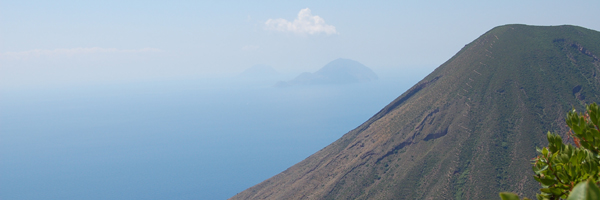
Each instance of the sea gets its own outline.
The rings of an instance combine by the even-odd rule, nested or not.
[[[195,79],[105,84],[0,91],[0,199],[207,199],[226,199],[281,172],[311,155],[360,125],[426,75],[422,73],[400,77],[384,77],[372,82],[340,85],[273,87],[274,83],[245,81],[233,79]]]

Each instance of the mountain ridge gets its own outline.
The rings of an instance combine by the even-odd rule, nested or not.
[[[530,197],[538,191],[539,185],[533,180],[529,159],[536,157],[535,147],[545,145],[545,132],[552,131],[565,135],[564,114],[573,107],[582,110],[583,105],[600,100],[600,79],[597,75],[600,71],[600,32],[574,26],[531,26],[514,24],[501,26],[492,29],[464,47],[455,55],[368,120],[336,141],[283,172],[236,195],[232,199],[448,199],[486,199],[497,198],[498,191],[512,191]]]

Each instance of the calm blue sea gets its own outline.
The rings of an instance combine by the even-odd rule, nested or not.
[[[268,84],[220,81],[171,81],[55,88],[51,89],[8,90],[0,92],[0,199],[225,199],[284,170],[334,141],[369,118],[416,82],[416,78],[411,80],[383,79],[369,83],[348,85],[275,88]]]

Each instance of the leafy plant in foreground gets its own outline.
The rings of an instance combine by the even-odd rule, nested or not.
[[[547,137],[549,143],[548,147],[536,150],[541,154],[533,159],[533,164],[534,178],[542,185],[541,193],[536,195],[537,199],[542,200],[552,200],[565,199],[569,200],[590,199],[600,199],[600,190],[597,185],[600,180],[600,112],[598,104],[594,103],[586,107],[587,113],[584,114],[578,113],[574,110],[568,113],[566,122],[570,129],[569,136],[572,137],[575,146],[568,144],[564,144],[561,137],[557,134],[548,132]],[[504,192],[499,194],[503,200],[517,200],[520,198],[516,194]]]

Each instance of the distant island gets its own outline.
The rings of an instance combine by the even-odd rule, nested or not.
[[[295,85],[313,85],[336,84],[341,84],[365,82],[379,79],[378,77],[371,69],[356,61],[348,59],[339,58],[329,63],[314,73],[304,72],[292,80],[288,81],[280,81],[274,86],[279,87],[283,87]]]

